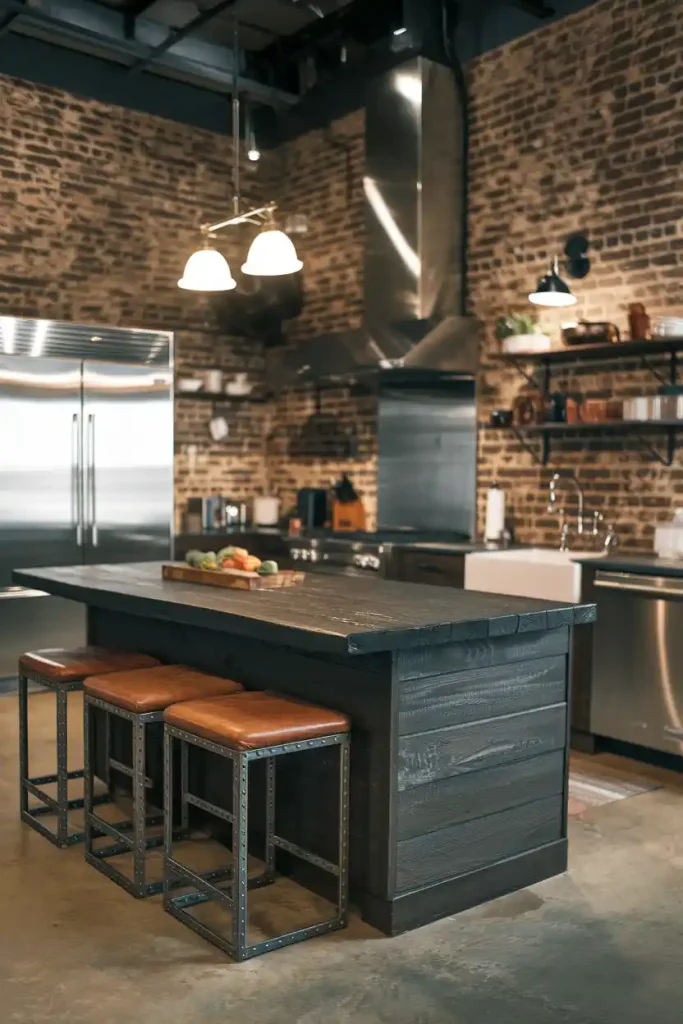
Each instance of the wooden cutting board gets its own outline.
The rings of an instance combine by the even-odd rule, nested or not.
[[[283,570],[276,574],[262,576],[257,573],[233,569],[211,570],[195,568],[183,563],[169,563],[162,566],[162,578],[168,580],[242,590],[269,590],[300,585],[304,582],[305,575],[302,571]]]

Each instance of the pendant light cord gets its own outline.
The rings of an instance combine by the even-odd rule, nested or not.
[[[241,202],[240,189],[240,119],[239,74],[239,22],[235,17],[233,29],[233,72],[232,95],[232,125],[233,147],[233,206],[235,215],[239,215]]]

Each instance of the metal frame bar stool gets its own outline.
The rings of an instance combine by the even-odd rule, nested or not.
[[[147,728],[163,723],[164,709],[174,702],[242,691],[242,684],[206,674],[184,666],[174,665],[86,678],[84,687],[85,815],[85,860],[136,898],[143,898],[163,891],[163,879],[148,881],[146,875],[146,853],[163,844],[163,835],[151,836],[148,830],[163,823],[164,814],[148,815],[146,790],[152,788],[154,781],[148,774],[146,750]],[[111,797],[111,769],[120,772],[132,780],[132,816],[113,824],[94,812],[95,746],[93,710],[106,713],[104,752],[105,783]],[[111,716],[130,723],[132,732],[132,765],[126,765],[110,756]],[[107,861],[111,858],[132,852],[133,866],[132,878]],[[113,840],[112,844],[96,849],[93,843],[104,836]],[[161,762],[157,774],[161,780]]]
[[[84,797],[68,799],[69,780],[84,778],[84,769],[68,770],[68,693],[83,689],[83,680],[88,674],[114,672],[124,669],[158,665],[158,661],[148,655],[109,650],[92,646],[73,649],[45,649],[25,653],[19,660],[19,742],[20,816],[23,821],[59,848],[65,848],[84,840],[84,831],[70,831],[69,812],[84,807]],[[56,773],[30,777],[29,772],[29,726],[28,683],[38,684],[56,695]],[[47,814],[55,814],[57,819],[55,831],[38,819]],[[42,787],[57,783],[57,799],[48,794]],[[29,795],[41,801],[42,806],[29,807]],[[97,796],[97,802],[105,802],[107,797]]]
[[[165,713],[164,765],[166,813],[165,826],[165,871],[164,910],[238,961],[347,926],[348,906],[349,721],[344,715],[266,692],[251,692],[231,697],[185,703],[169,707]],[[229,893],[176,860],[173,850],[174,833],[172,803],[174,742],[180,742],[182,763],[187,764],[187,744],[212,752],[232,762],[232,814],[188,792],[186,771],[181,771],[181,809],[190,804],[232,824],[232,869],[229,875]],[[275,766],[277,757],[332,746],[339,746],[339,819],[337,863],[333,863],[275,834]],[[331,919],[249,945],[247,937],[247,890],[274,881],[276,849],[283,850],[337,877],[337,914]],[[249,767],[254,761],[266,759],[266,834],[265,873],[248,879],[248,823]],[[193,906],[212,900],[232,912],[231,941],[188,913]],[[261,741],[274,731],[267,721],[277,719],[276,732],[285,742],[267,744]],[[195,892],[173,895],[171,890],[179,885],[192,887]]]

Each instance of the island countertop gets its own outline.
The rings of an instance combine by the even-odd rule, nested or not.
[[[13,573],[14,582],[109,611],[119,611],[138,616],[153,616],[171,622],[239,633],[256,640],[333,653],[364,654],[569,626],[594,621],[595,605],[573,605],[372,578],[309,574],[301,588],[250,592],[162,580],[161,562],[20,569]]]

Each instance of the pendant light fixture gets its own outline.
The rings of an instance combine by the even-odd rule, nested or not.
[[[528,297],[530,302],[538,306],[553,307],[567,307],[575,304],[577,300],[566,283],[559,275],[558,257],[554,256],[548,273],[539,280],[535,291],[531,292]]]
[[[207,236],[207,244],[201,249],[192,254],[186,263],[183,275],[178,282],[179,287],[186,290],[209,292],[219,292],[233,290],[236,286],[236,282],[232,276],[229,265],[221,253],[209,245]]]
[[[256,237],[252,243],[246,261],[241,268],[243,273],[252,276],[268,277],[288,275],[300,271],[303,266],[302,261],[298,258],[295,247],[290,238],[282,231],[277,229],[271,212],[268,224]]]
[[[238,24],[235,20],[233,52],[232,129],[233,147],[233,216],[216,224],[203,224],[200,229],[204,239],[204,246],[190,256],[178,284],[183,289],[204,292],[220,292],[234,289],[236,284],[225,257],[210,244],[217,231],[238,224],[254,224],[264,228],[253,241],[242,270],[245,274],[262,277],[284,276],[300,271],[303,265],[290,238],[276,226],[274,219],[275,203],[241,213],[240,176],[240,104],[238,70]],[[250,135],[247,141],[250,159],[258,158],[252,154],[258,154],[255,138]]]

